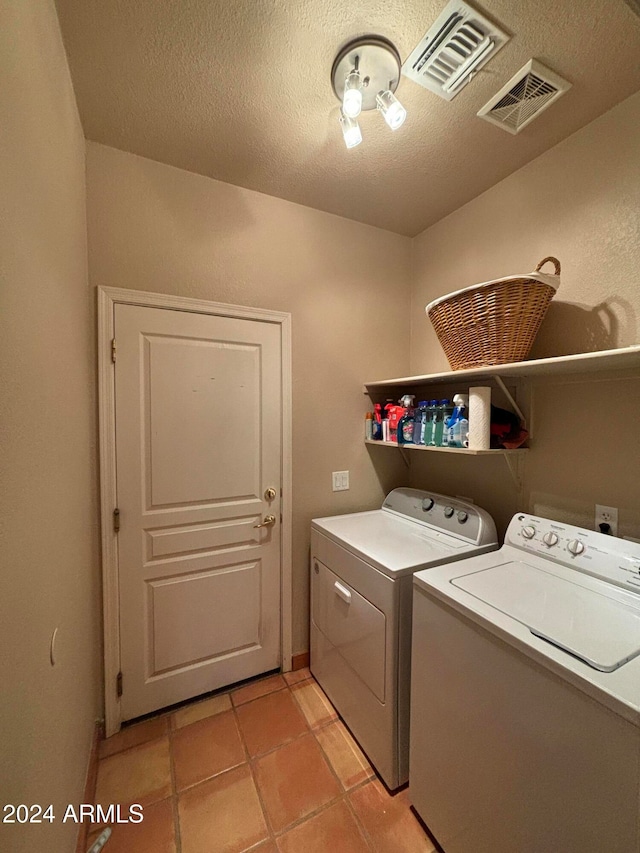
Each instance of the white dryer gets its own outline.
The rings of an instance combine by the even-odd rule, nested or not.
[[[413,668],[411,705],[410,798],[417,811],[447,853],[634,853],[640,852],[640,545],[526,514],[517,514],[510,523],[503,547],[496,552],[414,575]]]
[[[408,780],[412,574],[419,570],[454,561],[497,548],[495,524],[487,512],[470,503],[430,492],[401,488],[390,492],[380,510],[315,519],[311,523],[311,671],[389,788],[394,789]]]

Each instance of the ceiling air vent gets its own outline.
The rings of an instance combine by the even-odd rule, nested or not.
[[[476,114],[514,135],[521,130],[570,88],[571,84],[538,62],[532,59],[512,77],[506,85]]]
[[[457,95],[473,76],[511,37],[462,0],[452,0],[410,55],[402,67],[402,74],[417,83],[449,101]]]

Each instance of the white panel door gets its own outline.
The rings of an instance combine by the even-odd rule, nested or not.
[[[116,468],[119,517],[118,552],[121,664],[123,677],[122,718],[126,720],[280,666],[280,522],[282,415],[280,326],[273,323],[116,303],[114,316],[117,356],[115,370]],[[276,516],[273,526],[255,527],[270,516]],[[265,496],[268,488],[277,491],[274,499]]]

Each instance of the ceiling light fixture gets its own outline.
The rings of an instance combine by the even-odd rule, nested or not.
[[[355,119],[360,114],[362,107],[362,83],[361,76],[357,68],[356,68],[346,75],[345,81],[342,110],[346,116]]]
[[[399,84],[401,64],[400,56],[392,43],[379,36],[367,36],[350,42],[339,52],[334,61],[331,74],[333,90],[342,105],[340,119],[343,135],[347,148],[356,147],[362,140],[362,134],[356,119],[362,111],[379,110],[390,129],[395,130],[404,123],[407,113],[394,94]]]
[[[356,119],[346,115],[341,111],[340,121],[342,128],[343,135],[346,146],[349,149],[354,147],[362,142],[362,134],[358,123]]]
[[[406,118],[406,110],[391,91],[388,90],[377,94],[376,98],[377,106],[384,118],[388,126],[393,130],[398,129],[404,122]]]

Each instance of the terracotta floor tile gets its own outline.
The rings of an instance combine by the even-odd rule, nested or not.
[[[187,790],[179,795],[179,813],[182,853],[240,853],[268,838],[268,832],[253,779],[248,765],[243,765]]]
[[[175,853],[176,849],[173,804],[171,799],[167,799],[144,808],[144,818],[142,822],[137,824],[118,824],[112,825],[112,834],[107,843],[108,853]],[[89,836],[89,845],[93,844],[102,830],[98,830]]]
[[[293,686],[290,691],[299,704],[311,728],[317,728],[338,719],[337,713],[322,690],[315,681],[311,680]]]
[[[288,685],[299,683],[301,681],[311,678],[310,668],[306,667],[295,671],[288,672],[283,674],[285,680]]]
[[[376,780],[349,794],[353,806],[367,833],[375,851],[379,853],[434,853],[435,848],[411,811],[407,789],[394,796],[390,795],[379,780]]]
[[[341,721],[337,721],[317,731],[316,736],[330,763],[345,789],[348,790],[368,779],[374,778],[374,771],[356,743]]]
[[[139,803],[145,806],[166,798],[171,794],[171,780],[168,736],[164,737],[99,760],[96,791],[96,802],[106,806],[112,803],[124,805],[132,803]]]
[[[234,712],[228,711],[191,724],[180,729],[173,734],[173,750],[176,785],[178,791],[225,771],[246,761],[246,756],[237,727]]]
[[[259,759],[254,766],[254,773],[273,831],[278,832],[342,794],[340,788],[330,770],[314,737],[309,734]]]
[[[161,737],[167,733],[168,720],[166,716],[153,718],[138,724],[123,727],[118,733],[102,741],[99,747],[99,757],[103,758],[124,750]]]
[[[350,810],[344,801],[339,801],[278,838],[278,848],[281,853],[347,853],[367,853],[370,849],[363,837]]]
[[[236,690],[231,693],[231,699],[234,706],[238,706],[275,691],[282,689],[287,686],[281,674],[277,674],[268,678],[257,681]]]
[[[308,727],[298,707],[292,698],[288,689],[264,696],[250,703],[240,706],[236,711],[242,733],[251,756],[257,756],[288,742],[308,731]]]
[[[173,729],[178,729],[191,724],[207,717],[227,711],[232,708],[229,694],[221,694],[199,702],[188,705],[174,712],[171,717]]]

